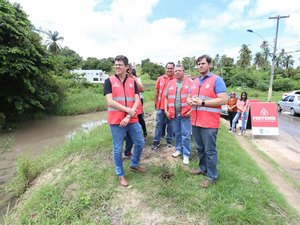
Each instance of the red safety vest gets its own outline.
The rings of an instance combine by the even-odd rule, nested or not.
[[[184,77],[184,78],[181,90],[180,91],[181,111],[181,116],[184,117],[187,112],[191,109],[191,107],[187,102],[187,97],[189,93],[192,82],[189,78]],[[169,115],[171,118],[175,118],[175,103],[177,87],[176,83],[176,79],[174,79],[170,81],[167,89],[168,93],[168,97],[167,95],[168,101],[168,109]]]
[[[191,124],[194,126],[202,127],[207,128],[219,128],[220,126],[220,120],[221,106],[216,107],[204,106],[193,107],[195,106],[192,107],[191,120]],[[214,90],[215,84],[215,82],[217,77],[218,76],[213,74],[212,76],[206,78],[201,86],[199,78],[196,78],[193,82],[191,89],[191,96],[198,96],[200,99],[207,100],[216,98],[217,96]]]
[[[158,97],[156,102],[155,103],[155,107],[158,109],[163,109],[164,111],[165,92],[165,88],[166,89],[168,84],[173,78],[170,79],[166,74],[159,77],[156,82],[156,88],[158,92]]]
[[[120,79],[116,77],[118,76],[112,75],[114,76],[109,77],[111,83],[112,91],[112,96],[113,100],[127,107],[132,108],[134,104],[135,100],[135,90],[134,79],[130,77],[127,77],[125,83],[122,83]],[[127,114],[126,112],[120,111],[108,105],[108,124],[120,124],[120,123],[124,118]],[[138,121],[137,114],[131,118],[129,122],[129,123],[133,123]]]

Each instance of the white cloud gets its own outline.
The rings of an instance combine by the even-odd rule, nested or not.
[[[119,54],[127,55],[130,61],[138,63],[147,58],[154,62],[160,62],[164,64],[169,61],[177,61],[186,56],[193,56],[197,57],[202,54],[225,54],[231,57],[237,57],[241,45],[246,41],[239,37],[249,37],[245,29],[260,29],[259,31],[266,29],[273,29],[271,35],[265,38],[274,37],[275,29],[275,22],[266,18],[277,12],[290,14],[290,18],[284,20],[284,24],[280,24],[281,29],[279,44],[284,41],[291,43],[296,43],[300,41],[300,12],[298,0],[273,1],[269,0],[258,0],[253,2],[249,0],[232,0],[223,10],[210,4],[211,9],[196,5],[195,10],[202,7],[203,13],[198,14],[196,10],[193,18],[200,17],[200,26],[188,29],[186,19],[164,17],[160,19],[149,22],[149,18],[153,13],[154,8],[160,0],[112,0],[111,5],[104,10],[94,11],[98,6],[105,3],[101,0],[11,0],[11,2],[19,2],[29,16],[29,18],[36,27],[58,32],[65,39],[61,46],[67,46],[85,58],[90,57],[104,58],[113,57]],[[253,42],[258,40],[252,37]],[[225,42],[224,37],[229,37]]]

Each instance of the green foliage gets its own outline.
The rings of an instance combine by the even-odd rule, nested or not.
[[[237,62],[237,66],[244,68],[250,67],[252,58],[251,51],[247,45],[245,44],[243,44],[239,52],[240,54],[241,55],[237,58],[239,58]]]
[[[0,88],[1,92],[0,97],[1,112],[5,115],[6,121],[14,121],[21,114],[29,114],[50,109],[58,102],[59,98],[57,91],[58,87],[54,78],[49,72],[54,68],[53,62],[51,57],[46,50],[41,44],[41,37],[35,31],[33,26],[18,4],[13,5],[6,1],[1,1],[0,8],[0,22],[1,26],[0,33]]]
[[[85,60],[83,64],[82,69],[87,70],[102,70],[106,72],[106,73],[110,73],[112,71],[112,67],[114,62],[114,59],[113,58],[101,59],[100,60],[96,58],[92,57],[88,57],[87,60]]]
[[[194,72],[194,68],[196,63],[196,59],[193,55],[193,57],[185,57],[181,60],[183,61],[181,62],[184,67],[185,71],[185,72],[192,73],[193,70]]]
[[[18,196],[22,194],[29,186],[30,183],[35,179],[38,174],[37,166],[35,162],[30,159],[26,156],[21,156],[23,157],[18,158],[16,164],[16,175],[12,182],[10,184],[10,190],[13,194]]]
[[[48,31],[44,33],[47,35],[47,39],[46,44],[47,48],[51,53],[55,54],[59,54],[61,50],[61,47],[59,43],[57,42],[62,41],[65,39],[62,37],[58,35],[60,34],[56,31],[52,32],[53,31]]]
[[[156,64],[151,62],[150,59],[144,59],[146,60],[142,60],[141,69],[142,67],[142,74],[148,73],[151,80],[156,80],[159,76],[164,74],[165,72],[165,68],[163,66],[159,65]]]
[[[59,57],[59,61],[62,61],[65,66],[65,67],[67,70],[71,70],[81,68],[82,61],[82,57],[79,56],[76,52],[72,50],[67,47],[63,47],[65,48],[62,48],[60,53],[58,57]]]
[[[256,85],[256,89],[260,90],[261,91],[267,91],[269,87],[269,84],[266,82],[257,82]]]
[[[273,90],[277,91],[281,90],[282,91],[287,91],[292,90],[294,89],[294,85],[293,84],[289,78],[282,78],[280,77],[275,80],[274,79],[273,86]]]
[[[230,78],[230,82],[231,84],[235,84],[235,86],[244,86],[252,88],[255,87],[255,78],[251,70],[236,70],[236,73]]]
[[[106,99],[104,95],[103,97],[103,87],[102,85],[98,85],[94,87],[88,87],[84,88],[82,87],[69,89],[64,98],[57,107],[56,112],[56,114],[61,115],[73,115],[85,113],[95,111],[101,111],[106,110]]]

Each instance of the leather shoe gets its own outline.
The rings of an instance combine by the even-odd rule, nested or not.
[[[146,172],[145,168],[143,168],[143,167],[139,165],[139,166],[134,167],[130,167],[131,170],[135,172],[144,173]]]
[[[203,188],[207,188],[212,185],[215,184],[215,181],[206,179],[207,180],[205,180],[199,185]]]
[[[120,176],[119,179],[119,184],[123,187],[128,187],[129,186],[128,182],[125,178],[124,176]]]
[[[191,172],[190,173],[194,175],[200,175],[200,174],[204,175],[205,173],[199,169],[193,169],[189,171]]]

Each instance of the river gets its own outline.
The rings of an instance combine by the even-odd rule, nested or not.
[[[0,225],[1,223],[2,217],[7,211],[9,205],[13,205],[13,200],[9,198],[5,191],[5,187],[7,184],[13,177],[15,173],[15,163],[17,158],[24,154],[32,158],[36,157],[41,153],[45,151],[50,151],[55,147],[62,145],[66,140],[70,138],[79,130],[89,130],[95,126],[98,126],[106,122],[107,112],[103,111],[104,112],[96,112],[73,116],[53,116],[43,120],[28,121],[18,124],[18,128],[10,133],[2,134],[0,141],[9,140],[13,144],[8,148],[1,148],[5,144],[1,143],[0,147]]]

